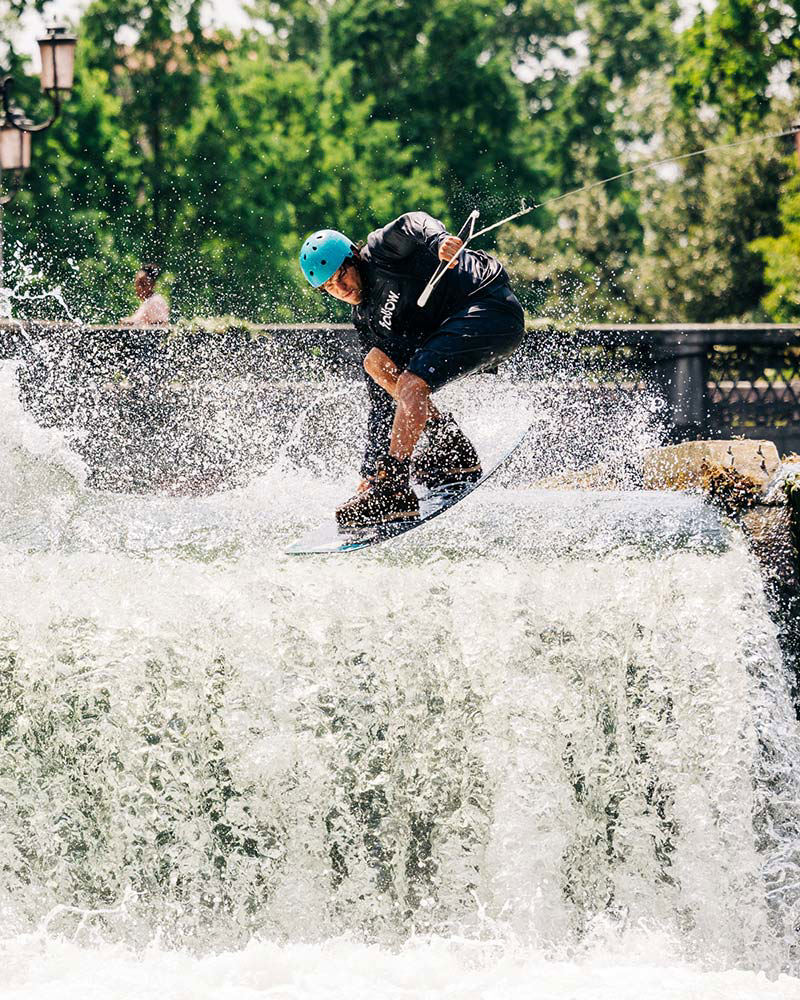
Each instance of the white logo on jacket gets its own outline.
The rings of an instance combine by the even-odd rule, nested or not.
[[[400,297],[398,292],[390,291],[385,302],[381,307],[380,311],[382,317],[379,325],[391,331],[392,317]]]

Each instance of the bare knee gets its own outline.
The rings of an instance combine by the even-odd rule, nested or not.
[[[400,375],[397,382],[396,397],[399,404],[410,409],[414,409],[425,406],[430,395],[430,389],[426,382],[418,376],[406,371]]]

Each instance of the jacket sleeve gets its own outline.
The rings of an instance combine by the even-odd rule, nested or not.
[[[438,256],[439,246],[447,235],[447,231],[443,223],[424,212],[419,211],[404,214],[377,231],[374,235],[376,245],[369,247],[371,251],[393,259],[401,259],[409,256],[424,246],[433,256]]]

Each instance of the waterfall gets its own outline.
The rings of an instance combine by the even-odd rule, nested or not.
[[[657,995],[664,963],[688,993],[762,996],[779,987],[794,997],[800,907],[800,742],[785,670],[756,567],[738,531],[694,497],[653,493],[536,490],[520,475],[482,489],[453,513],[393,544],[338,559],[296,559],[282,548],[347,494],[355,473],[321,474],[282,459],[237,488],[207,496],[139,496],[93,489],[62,431],[40,429],[20,406],[11,365],[0,376],[0,907],[6,965],[32,990],[43,951],[45,969],[106,970],[108,996],[138,968],[197,978],[193,995],[247,996],[211,990],[222,980],[293,996],[367,996],[370,976],[384,976],[384,996],[406,996],[403,983],[422,983],[416,995],[436,996],[461,981],[459,996],[520,995],[528,980],[617,982],[616,996]],[[333,401],[322,416],[316,434],[330,433]],[[484,428],[487,414],[476,408],[466,420]],[[634,955],[639,973],[619,972]],[[759,970],[783,977],[770,986]]]

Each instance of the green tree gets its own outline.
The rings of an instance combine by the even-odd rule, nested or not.
[[[642,73],[659,69],[674,62],[676,51],[675,36],[673,25],[680,13],[680,5],[674,0],[629,0],[623,4],[610,0],[592,0],[581,13],[581,21],[586,33],[590,67],[607,79],[615,93],[635,82]]]
[[[769,290],[763,300],[763,307],[770,318],[778,322],[800,322],[800,174],[796,173],[786,185],[780,203],[780,218],[782,229],[778,235],[762,237],[751,244],[751,249],[762,257],[764,267],[764,279]]]
[[[119,276],[135,264],[129,224],[135,213],[136,171],[127,136],[119,124],[121,102],[109,93],[108,75],[102,70],[88,67],[79,48],[76,64],[75,88],[54,127],[34,137],[32,166],[15,201],[9,207],[5,215],[7,247],[20,249],[17,269],[9,260],[12,281],[19,277],[22,266],[43,273],[42,290],[60,285],[66,302],[76,315],[95,320],[126,311],[130,304],[130,292]],[[54,299],[46,298],[28,306],[41,314],[63,318],[63,311]],[[29,293],[36,284],[26,283]]]
[[[503,206],[527,189],[538,175],[529,158],[530,147],[519,140],[526,121],[523,86],[512,70],[514,60],[503,6],[490,0],[341,0],[332,6],[328,30],[330,62],[334,66],[344,61],[354,62],[353,95],[356,100],[372,97],[375,117],[398,123],[398,144],[414,147],[419,165],[430,171],[445,193],[450,209],[457,218],[477,204]]]
[[[201,0],[94,0],[81,19],[76,88],[60,123],[35,141],[34,168],[7,218],[9,234],[89,319],[113,319],[128,311],[130,272],[145,257],[156,258],[169,272],[175,314],[238,312],[252,319],[343,318],[342,308],[307,290],[296,269],[297,246],[312,228],[331,224],[359,238],[401,211],[426,207],[454,228],[476,204],[487,221],[513,210],[522,196],[542,201],[660,154],[701,146],[747,126],[774,103],[766,84],[778,71],[796,74],[798,62],[797,0],[724,0],[677,38],[673,31],[675,0],[590,0],[578,6],[547,0],[253,0],[258,27],[237,37],[200,28]],[[789,188],[781,236],[776,194],[786,172],[764,149],[685,162],[677,174],[628,177],[536,212],[520,228],[497,233],[528,305],[552,314],[611,319],[627,316],[712,318],[753,312],[769,281],[787,296],[794,216]],[[44,113],[36,79],[20,74],[25,106]]]
[[[777,208],[781,184],[786,178],[786,162],[781,156],[781,146],[769,142],[713,152],[664,171],[640,174],[637,181],[643,208],[640,216],[645,230],[644,249],[632,261],[637,280],[636,297],[640,316],[652,320],[668,315],[671,320],[709,322],[755,314],[765,289],[763,263],[751,244],[756,239],[778,233]]]
[[[773,0],[720,0],[708,14],[701,8],[692,24],[683,35],[680,46],[680,61],[675,73],[674,88],[677,106],[688,117],[705,107],[713,109],[720,121],[733,125],[736,129],[757,127],[771,106],[769,87],[773,71],[783,64],[788,68],[788,82],[796,81],[800,67],[800,2],[778,3]]]
[[[594,321],[623,322],[631,317],[635,305],[629,293],[627,275],[631,254],[639,243],[639,229],[631,226],[626,198],[617,194],[607,185],[576,194],[554,207],[550,223],[540,230],[533,226],[509,227],[499,238],[498,247],[527,308],[537,316],[581,323]],[[582,168],[589,176],[596,172],[596,166],[591,163]]]
[[[316,67],[324,55],[326,49],[325,34],[330,3],[326,0],[251,0],[247,7],[248,13],[262,25],[267,26],[261,39],[269,45],[274,57],[290,62],[297,60]]]
[[[440,213],[446,205],[427,172],[415,164],[414,148],[398,143],[398,124],[375,118],[372,97],[353,98],[353,63],[342,63],[321,80],[307,63],[277,60],[264,40],[255,39],[232,57],[228,66],[214,74],[181,144],[188,194],[182,205],[178,227],[184,244],[191,247],[208,279],[205,307],[217,312],[236,311],[267,320],[326,315],[330,306],[324,298],[308,291],[297,269],[299,243],[315,227],[332,225],[360,239],[378,225],[419,202]]]
[[[198,101],[204,77],[224,46],[223,39],[204,32],[200,23],[202,0],[152,0],[147,5],[134,0],[94,0],[80,21],[87,65],[105,71],[113,94],[120,99],[120,126],[130,139],[131,150],[140,165],[136,189],[144,253],[162,266],[165,262],[182,195],[182,166],[176,154],[176,134],[187,125]],[[136,42],[122,45],[119,40],[123,28]]]
[[[621,6],[608,0],[593,0],[575,11],[575,24],[582,30],[585,51],[572,74],[557,81],[545,106],[539,105],[535,129],[549,176],[548,187],[535,196],[543,200],[623,172],[631,165],[631,146],[649,142],[656,134],[664,113],[663,102],[658,100],[674,62],[676,49],[672,25],[678,9],[673,0],[631,0]],[[500,242],[518,280],[526,281],[528,306],[541,315],[586,320],[619,321],[629,316],[636,305],[625,278],[632,254],[641,248],[642,234],[637,193],[630,179],[624,178],[567,199],[532,215],[530,225],[503,235]],[[538,77],[528,87],[539,88]]]

